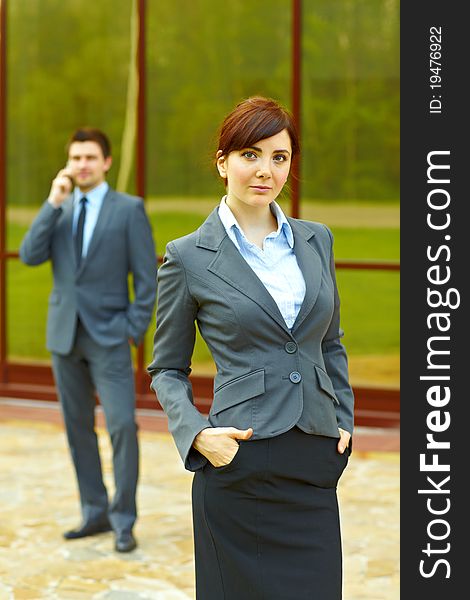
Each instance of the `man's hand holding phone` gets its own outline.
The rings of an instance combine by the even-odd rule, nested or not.
[[[56,208],[60,207],[65,200],[71,193],[75,185],[71,168],[67,165],[66,167],[60,170],[52,182],[51,188],[48,199],[49,203]]]

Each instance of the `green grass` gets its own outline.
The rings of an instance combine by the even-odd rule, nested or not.
[[[399,261],[399,229],[378,228],[374,229],[366,228],[341,228],[331,227],[334,237],[334,253],[336,259],[359,259],[390,260]]]
[[[342,327],[345,331],[344,343],[350,355],[397,354],[399,349],[399,272],[394,272],[338,270],[337,277],[341,300]],[[13,359],[48,359],[49,355],[45,349],[45,323],[48,297],[52,283],[50,264],[33,268],[25,266],[19,260],[9,260],[7,272],[8,354]],[[397,228],[374,228],[369,225],[362,227],[331,227],[335,237],[335,259],[368,259],[399,260],[399,232]],[[166,242],[191,232],[202,223],[206,215],[201,212],[162,212],[151,212],[150,216],[159,255],[164,254]],[[16,251],[27,228],[27,224],[10,222],[7,233],[8,249]],[[210,355],[204,343],[198,336],[193,362],[197,365],[210,362]],[[150,363],[154,323],[153,319],[146,337],[146,361]]]
[[[334,237],[334,249],[336,258],[365,259],[399,260],[399,229],[379,228],[372,229],[368,227],[354,228],[337,227],[331,226]],[[159,255],[164,253],[166,244],[173,239],[186,235],[201,225],[206,216],[195,213],[177,213],[164,212],[151,214],[150,217]]]
[[[7,224],[6,241],[6,245],[8,250],[17,251],[19,247],[21,241],[23,237],[27,230],[26,226],[15,223],[10,222]]]
[[[349,270],[337,270],[337,280],[341,302],[341,326],[345,333],[343,342],[351,356],[357,355],[386,354],[399,354],[399,297],[400,281],[398,272],[365,271]]]
[[[165,251],[166,244],[172,240],[183,236],[193,231],[199,227],[205,219],[205,216],[193,213],[166,213],[151,214],[150,217],[158,254],[163,255]]]
[[[47,359],[49,355],[45,348],[46,317],[48,304],[48,298],[52,285],[52,277],[50,265],[46,264],[33,268],[25,266],[18,260],[12,260],[8,262],[7,275],[7,344],[9,357],[16,359],[21,358]]]

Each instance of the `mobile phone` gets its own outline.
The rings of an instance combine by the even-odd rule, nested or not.
[[[64,176],[68,177],[72,185],[72,188],[75,187],[75,181],[72,175],[65,173]],[[71,165],[69,160],[66,164],[65,169],[67,169],[71,170]]]

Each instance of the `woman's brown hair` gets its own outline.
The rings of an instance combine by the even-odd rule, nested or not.
[[[239,103],[227,116],[223,122],[220,130],[218,146],[218,150],[223,156],[227,156],[230,152],[253,146],[257,141],[273,136],[286,128],[290,138],[293,156],[299,153],[300,149],[298,136],[292,116],[288,111],[273,99],[257,96],[246,99]]]

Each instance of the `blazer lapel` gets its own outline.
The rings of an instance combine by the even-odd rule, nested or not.
[[[242,256],[227,234],[215,208],[200,228],[197,246],[216,251],[214,259],[207,267],[209,271],[219,277],[231,286],[255,302],[277,322],[284,330],[289,331],[276,303],[263,284]]]
[[[73,230],[73,196],[69,196],[64,202],[62,206],[62,211],[64,223],[64,228],[65,234],[64,239],[66,247],[66,251],[70,254],[72,262],[76,269],[76,258],[74,245]]]
[[[315,233],[300,222],[288,217],[294,236],[294,252],[296,256],[299,267],[303,274],[306,286],[306,291],[303,303],[292,328],[293,331],[302,323],[311,311],[317,300],[321,285],[322,277],[322,266],[320,257],[309,241],[315,234]]]

